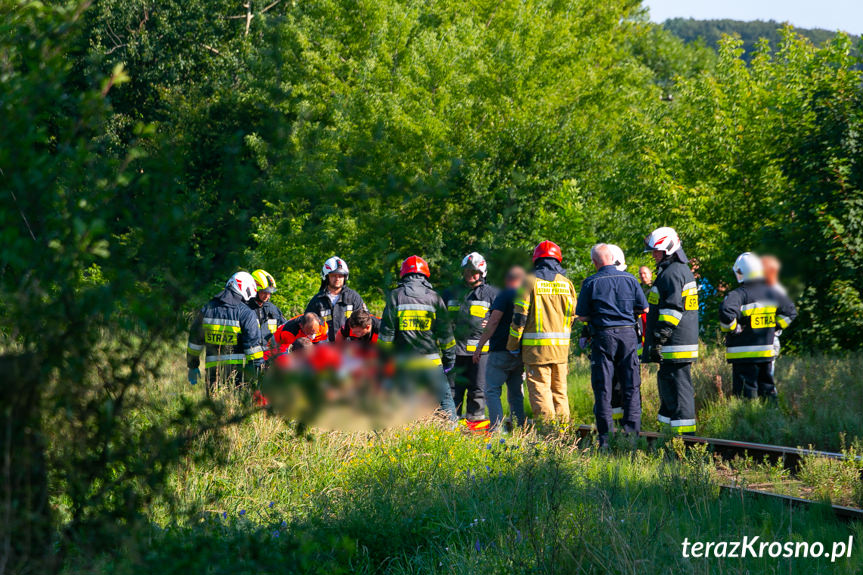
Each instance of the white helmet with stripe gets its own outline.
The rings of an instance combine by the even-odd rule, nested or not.
[[[349,275],[349,269],[344,260],[336,256],[333,256],[325,261],[322,269],[321,276],[323,280],[326,280],[327,276],[333,273],[344,275],[347,282],[347,278]]]
[[[608,247],[613,256],[614,260],[613,265],[620,271],[626,271],[627,267],[623,250],[619,246],[612,244],[607,244]]]
[[[749,252],[745,252],[737,258],[733,266],[733,270],[738,282],[741,283],[758,279],[764,279],[764,274],[763,265],[760,257],[753,253]]]
[[[239,295],[246,301],[247,301],[256,296],[257,292],[256,283],[251,274],[247,272],[237,272],[229,278],[226,287]]]
[[[477,252],[472,252],[463,258],[461,265],[462,268],[469,268],[480,272],[483,278],[485,278],[487,274],[487,263],[484,257]]]
[[[667,227],[660,227],[649,234],[645,239],[646,251],[658,250],[663,252],[667,255],[673,254],[680,249],[681,243],[677,233],[673,228]]]

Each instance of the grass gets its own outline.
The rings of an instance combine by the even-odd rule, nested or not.
[[[502,437],[466,436],[429,421],[379,433],[312,432],[310,437],[298,437],[291,425],[276,417],[260,412],[218,438],[219,460],[180,461],[168,487],[174,504],[159,503],[146,510],[142,524],[130,526],[111,555],[74,557],[65,567],[67,573],[385,573],[753,573],[861,573],[863,556],[856,548],[849,559],[792,558],[698,559],[682,557],[682,541],[729,541],[758,536],[763,540],[823,542],[829,550],[833,542],[863,539],[863,525],[840,524],[827,508],[791,509],[771,501],[720,493],[718,486],[723,480],[706,450],[684,450],[677,441],[650,451],[619,443],[608,453],[599,453],[578,443],[571,432],[541,437],[532,432]],[[167,411],[177,408],[183,395],[204,392],[184,384],[184,369],[180,366],[146,391]],[[861,489],[848,467],[838,471],[807,460],[803,481],[826,489]],[[783,472],[749,462],[750,480],[784,481]],[[586,396],[572,393],[573,413],[580,417],[589,412]],[[570,388],[584,385],[584,374],[575,367]],[[710,405],[735,404],[715,398]],[[652,402],[646,385],[645,404]]]

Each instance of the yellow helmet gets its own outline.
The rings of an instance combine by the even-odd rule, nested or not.
[[[262,269],[258,269],[251,274],[254,279],[256,284],[257,290],[272,294],[276,292],[276,282],[272,275]]]

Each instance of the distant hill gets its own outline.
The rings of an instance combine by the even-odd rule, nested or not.
[[[744,57],[746,61],[750,60],[753,49],[760,38],[768,38],[771,47],[776,47],[780,39],[780,30],[784,24],[776,21],[743,21],[726,19],[714,20],[702,20],[677,18],[667,20],[661,25],[666,29],[683,40],[687,43],[702,39],[707,46],[716,49],[723,34],[736,35],[743,39]],[[836,32],[824,29],[814,28],[795,28],[795,31],[811,40],[814,44],[819,45],[835,36]],[[852,41],[856,44],[860,37],[852,36]]]

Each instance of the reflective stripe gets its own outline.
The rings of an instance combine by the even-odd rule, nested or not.
[[[727,347],[726,351],[726,359],[753,358],[768,358],[773,357],[773,344],[768,345],[742,346]]]
[[[488,312],[489,306],[490,308],[490,303],[485,301],[469,301],[470,309],[470,315],[476,317],[485,318]]]
[[[662,356],[666,359],[673,359],[696,358],[698,357],[698,345],[684,345],[662,346]]]
[[[472,340],[467,340],[466,345],[466,350],[470,352],[475,352],[477,348],[479,341],[477,338]],[[483,346],[482,351],[485,352],[489,351],[489,346],[488,342]]]
[[[407,310],[413,310],[428,311],[433,313],[437,311],[434,306],[427,305],[423,304],[399,304],[395,306],[398,311]]]
[[[510,327],[509,331],[509,335],[516,338],[520,338],[521,337],[521,333],[517,330],[512,327]]]
[[[696,282],[693,281],[688,283],[683,286],[682,291],[682,297],[688,297],[686,296],[696,295],[698,290]]]
[[[725,332],[729,332],[735,330],[738,324],[736,317],[735,319],[733,319],[731,323],[727,324],[720,321],[720,325],[721,331]]]
[[[394,340],[395,335],[385,335],[381,334],[380,336],[379,334],[379,341],[383,343],[392,343]]]
[[[240,327],[240,323],[239,320],[235,320],[216,318],[209,318],[205,317],[203,320],[203,324],[207,325],[211,325],[232,326]]]
[[[416,369],[438,366],[442,366],[442,360],[438,354],[430,354],[413,357],[404,362],[405,367]]]
[[[267,326],[269,330],[271,333],[275,333],[277,331],[278,327],[278,321],[275,319],[271,319],[267,320]]]
[[[656,321],[664,321],[674,326],[677,326],[682,318],[682,313],[672,309],[666,308],[660,308],[658,317]]]
[[[199,353],[205,347],[202,345],[196,344],[189,342],[187,345],[189,351],[193,353]]]
[[[445,343],[441,344],[440,345],[443,350],[447,350],[455,346],[456,342],[454,338],[451,339]]]
[[[616,407],[612,409],[612,417],[614,420],[618,420],[623,418],[624,411],[623,408]]]
[[[220,365],[242,365],[245,361],[245,355],[241,354],[226,354],[228,355],[206,356],[205,359],[205,367],[207,368]]]
[[[331,317],[332,313],[332,309],[325,309],[319,313],[320,317],[323,319],[330,317]]]
[[[754,302],[752,303],[741,306],[741,312],[743,316],[750,316],[756,313],[775,313],[777,308],[776,302]]]
[[[696,419],[689,419],[673,420],[665,416],[659,415],[658,414],[657,419],[659,422],[669,426],[674,433],[679,433],[696,432]]]
[[[527,346],[568,346],[570,343],[570,339],[561,339],[550,338],[546,339],[522,339],[522,345]]]
[[[571,334],[568,332],[540,332],[536,333],[525,333],[523,336],[524,339],[533,339],[556,338],[562,338],[569,339]]]
[[[777,322],[780,327],[780,328],[784,329],[788,327],[792,321],[790,317],[783,315],[778,315],[777,318]]]

